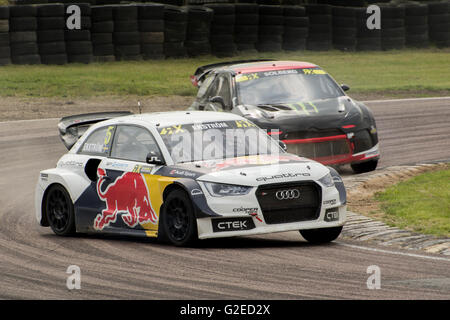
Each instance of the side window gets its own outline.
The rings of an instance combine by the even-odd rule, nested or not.
[[[207,99],[209,99],[215,96],[217,96],[219,89],[222,77],[218,76],[219,77],[216,77],[214,81],[209,87],[206,95]]]
[[[207,94],[208,99],[213,97],[216,96],[221,96],[224,100],[226,106],[231,106],[231,99],[230,84],[228,79],[226,75],[221,75],[215,78],[215,80],[210,87],[210,89]]]
[[[203,98],[208,90],[208,89],[213,81],[215,77],[213,76],[215,75],[209,75],[204,81],[200,87],[198,92],[197,94],[197,98]]]
[[[228,77],[224,76],[222,76],[221,87],[220,85],[219,91],[217,95],[222,97],[224,100],[225,106],[229,107],[230,105],[231,107],[231,98],[230,85]]]
[[[79,152],[79,153],[93,155],[107,156],[110,150],[112,139],[113,133],[114,135],[115,126],[110,126],[102,128],[96,130],[90,134],[83,144]]]
[[[145,162],[148,154],[151,153],[155,156],[162,157],[158,146],[152,134],[147,129],[130,125],[123,125],[117,127],[113,145],[112,147],[111,156],[113,158],[123,159],[132,161]]]

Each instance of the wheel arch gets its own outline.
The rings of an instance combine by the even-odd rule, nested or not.
[[[49,226],[44,213],[44,206],[46,198],[50,189],[54,185],[60,185],[66,190],[70,197],[73,205],[79,197],[90,184],[90,180],[79,175],[73,172],[66,170],[57,168],[44,171],[47,180],[43,180],[41,172],[41,177],[39,183],[40,187],[42,190],[42,194],[36,205],[37,215],[37,219],[41,226]]]
[[[194,207],[194,211],[196,218],[201,218],[215,216],[221,216],[213,211],[208,205],[206,198],[198,182],[192,179],[186,179],[182,178],[175,181],[164,189],[162,197],[163,197],[163,201],[160,212],[162,212],[163,206],[168,194],[174,190],[181,189],[187,194],[191,201]]]

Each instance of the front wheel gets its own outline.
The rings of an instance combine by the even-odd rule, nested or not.
[[[334,240],[339,236],[341,232],[343,227],[339,226],[340,227],[325,228],[315,229],[301,230],[299,231],[300,233],[308,242],[313,243],[326,243],[330,242]]]
[[[183,190],[173,190],[166,198],[163,208],[161,225],[163,233],[163,238],[167,239],[173,244],[177,246],[186,246],[191,245],[198,239],[197,230],[196,219],[194,215],[194,211],[191,200]]]
[[[351,167],[355,173],[363,173],[373,171],[376,169],[378,162],[378,160],[368,160],[370,161],[355,164],[351,164]]]
[[[60,185],[52,185],[49,190],[46,197],[45,208],[45,213],[50,226],[54,233],[61,236],[69,236],[75,234],[75,224],[74,209],[72,201],[68,193],[64,187]]]

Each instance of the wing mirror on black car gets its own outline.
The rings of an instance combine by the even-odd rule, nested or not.
[[[282,149],[286,152],[287,151],[287,147],[286,143],[282,142],[284,141],[279,140],[279,144]]]
[[[345,84],[341,84],[341,87],[343,91],[347,91],[351,89],[350,88],[349,86]]]
[[[226,108],[225,103],[223,97],[219,96],[214,96],[209,99],[209,102],[214,103],[219,103],[222,107],[224,109]]]
[[[146,163],[150,164],[159,165],[165,165],[165,162],[160,155],[158,155],[154,152],[149,152],[146,157]]]

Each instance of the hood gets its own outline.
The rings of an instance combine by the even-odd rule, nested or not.
[[[363,113],[359,105],[354,100],[347,96],[343,96],[335,98],[295,103],[272,104],[253,106],[242,106],[241,110],[244,115],[264,128],[283,128],[288,131],[296,131],[300,127],[305,130],[314,129],[319,129],[337,128],[347,124],[357,124],[361,122],[363,118]]]
[[[192,163],[178,164],[166,169],[169,171],[165,174],[194,178],[200,181],[205,181],[230,184],[237,184],[251,186],[257,186],[263,184],[279,183],[306,180],[316,180],[321,178],[329,172],[328,168],[317,162],[308,159],[285,153],[278,155],[269,155],[249,156],[216,160],[199,161]]]

